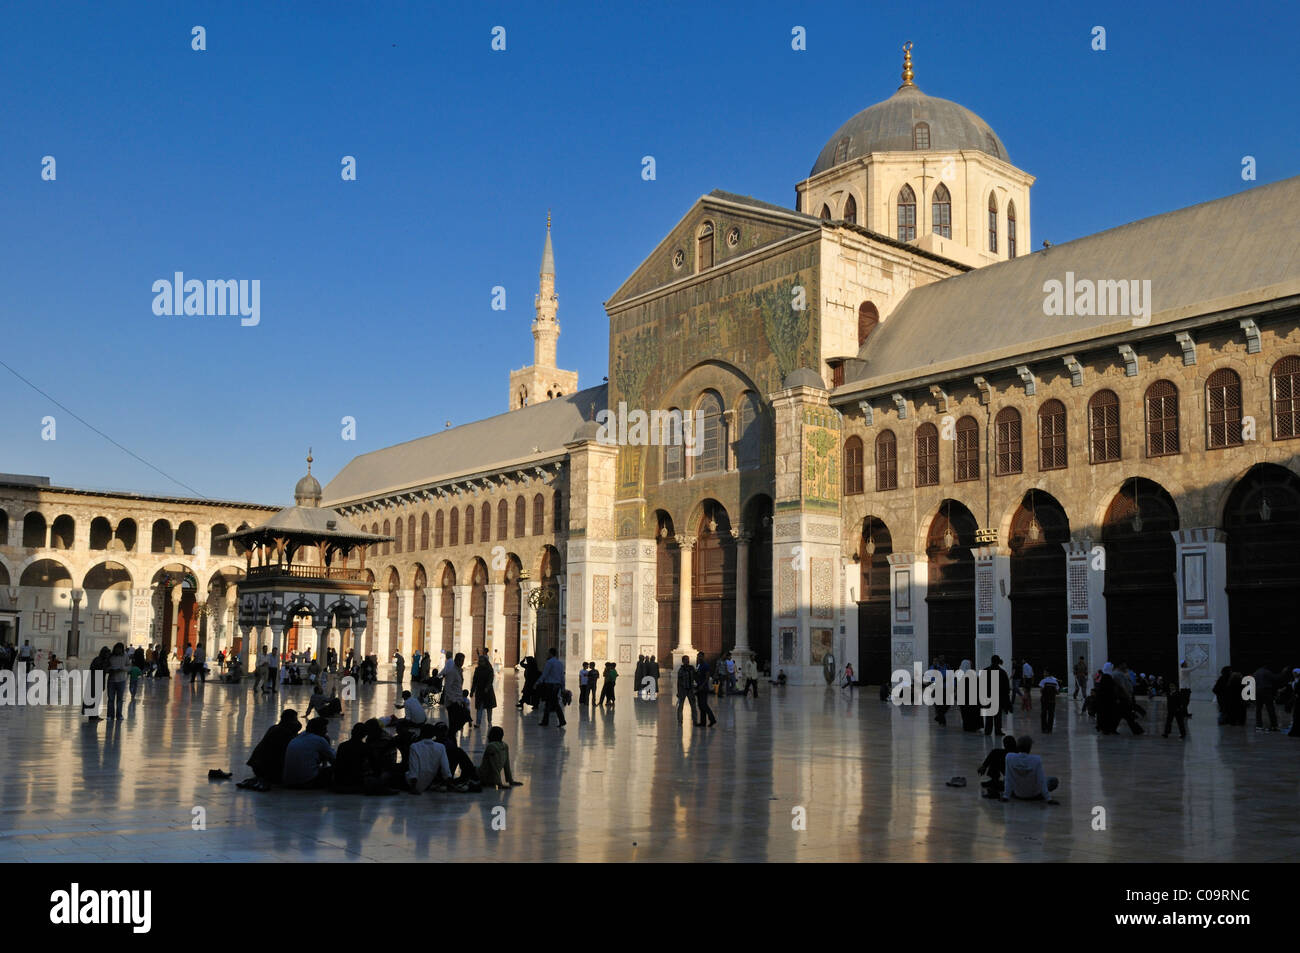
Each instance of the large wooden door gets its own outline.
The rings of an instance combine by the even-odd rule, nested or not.
[[[1282,466],[1263,464],[1253,467],[1233,490],[1224,513],[1227,534],[1227,586],[1232,657],[1219,660],[1220,666],[1231,663],[1234,669],[1249,675],[1265,664],[1272,670],[1282,663],[1292,664],[1297,654],[1295,623],[1300,613],[1300,480]]]
[[[503,608],[505,631],[504,635],[503,664],[507,669],[513,668],[519,661],[520,651],[521,617],[521,599],[519,579],[520,566],[512,559],[507,565],[504,588]]]
[[[964,659],[970,659],[973,666],[977,665],[975,630],[974,559],[972,549],[975,543],[976,521],[968,509],[960,503],[945,501],[932,521],[927,541],[928,575],[929,580],[926,598],[929,623],[929,663],[942,654],[949,668],[954,668]]]
[[[1017,658],[1028,661],[1039,676],[1045,668],[1063,681],[1073,677],[1069,659],[1065,545],[1070,537],[1068,519],[1063,509],[1054,498],[1038,490],[1030,490],[1013,519],[1010,541],[1010,592],[1013,652]]]
[[[858,596],[858,665],[857,680],[864,685],[889,684],[891,671],[890,571],[888,558],[892,551],[892,538],[884,523],[877,518],[869,517],[864,521],[863,535],[859,546],[860,586]]]
[[[692,591],[692,645],[712,658],[733,648],[735,631],[735,550],[730,538],[705,525],[698,536],[694,556]]]
[[[1127,482],[1109,506],[1102,529],[1106,560],[1104,592],[1107,606],[1108,651],[1112,662],[1127,662],[1131,671],[1176,677],[1178,669],[1176,550],[1173,534],[1178,528],[1178,514],[1172,499],[1164,489],[1150,480],[1137,479]]]
[[[486,590],[487,572],[482,563],[477,563],[472,577],[471,602],[470,608],[472,620],[472,659],[476,661],[486,644],[486,632],[487,594]]]

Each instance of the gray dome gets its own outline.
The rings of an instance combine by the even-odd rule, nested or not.
[[[826,385],[822,377],[814,371],[808,368],[799,368],[787,375],[783,384],[784,390],[799,386],[805,386],[825,390]]]
[[[887,100],[872,106],[850,118],[830,139],[819,155],[809,175],[814,176],[845,162],[876,152],[908,152],[914,149],[914,127],[923,121],[929,125],[929,151],[977,150],[1009,162],[1005,147],[989,125],[980,117],[957,103],[924,94],[917,86],[906,84]]]
[[[598,440],[601,429],[600,425],[594,420],[589,420],[580,425],[574,432],[571,442],[576,442],[592,440]]]
[[[294,493],[295,504],[299,506],[318,506],[322,497],[322,489],[320,484],[310,472],[297,482]]]

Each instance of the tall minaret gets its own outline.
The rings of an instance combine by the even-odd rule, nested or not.
[[[510,372],[510,387],[509,408],[513,410],[532,404],[573,393],[577,389],[578,377],[577,372],[557,369],[557,346],[560,329],[557,319],[558,299],[555,293],[555,269],[551,235],[551,216],[548,210],[546,235],[539,278],[539,286],[535,301],[535,317],[531,327],[534,343],[534,365]]]
[[[551,215],[548,209],[547,218],[547,229],[539,278],[539,289],[535,299],[535,317],[532,327],[534,342],[534,364],[538,367],[555,367],[557,358],[557,343],[560,330],[556,317],[558,308],[558,298],[555,294],[555,272],[551,233]]]

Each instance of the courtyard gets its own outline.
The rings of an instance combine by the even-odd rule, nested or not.
[[[1049,773],[1060,778],[1059,806],[981,799],[975,770],[996,739],[935,725],[929,708],[896,708],[866,690],[763,685],[762,697],[715,699],[716,728],[678,727],[674,701],[621,698],[613,711],[567,708],[568,727],[538,727],[536,714],[521,717],[509,700],[519,697],[515,677],[499,680],[500,717],[521,787],[505,792],[374,797],[279,790],[260,794],[235,788],[252,747],[286,705],[305,713],[309,689],[295,686],[276,701],[227,684],[145,679],[124,721],[88,726],[76,708],[0,708],[0,757],[5,765],[0,813],[0,862],[667,861],[989,861],[1154,862],[1290,860],[1300,851],[1300,833],[1280,824],[1294,813],[1294,782],[1280,766],[1294,762],[1295,738],[1217,726],[1212,699],[1194,698],[1188,740],[1162,739],[1163,701],[1148,706],[1145,736],[1100,737],[1071,700],[1060,701],[1055,734],[1040,736],[1037,711],[1015,714],[1008,731],[1032,735]],[[335,745],[356,720],[391,712],[398,691],[392,682],[363,687],[343,718],[330,721]],[[477,762],[487,730],[471,728],[461,744]],[[208,781],[210,768],[234,771],[230,781]],[[965,789],[945,786],[953,775],[968,778]]]

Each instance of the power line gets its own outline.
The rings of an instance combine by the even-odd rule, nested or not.
[[[90,423],[47,393],[1,359],[0,365],[55,406],[119,449],[172,482],[182,487],[199,499],[208,499],[202,493],[180,480],[172,476],[129,449]]]

